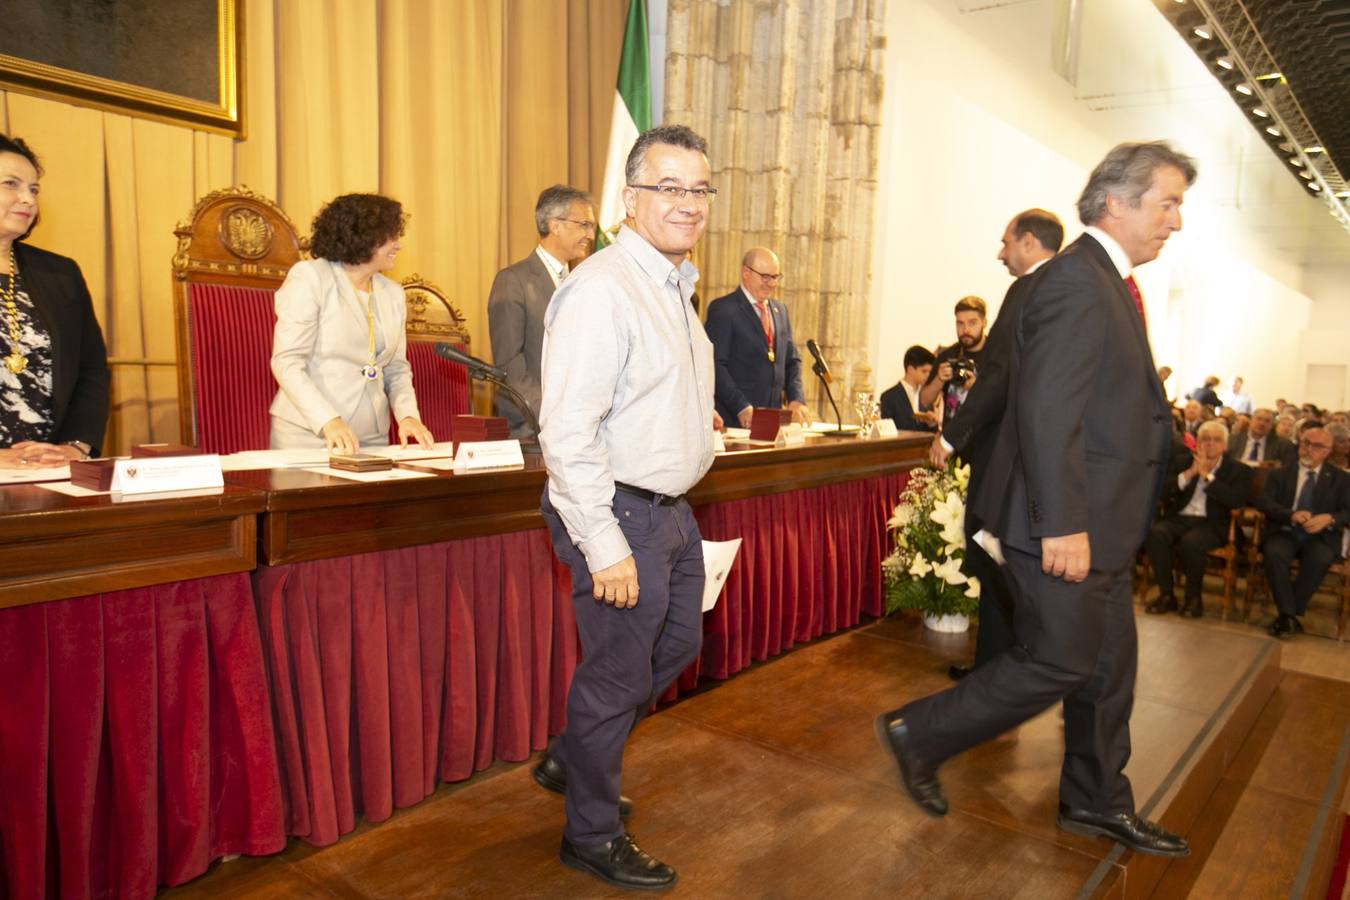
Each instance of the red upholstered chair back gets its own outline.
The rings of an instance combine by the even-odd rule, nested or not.
[[[407,354],[413,374],[413,384],[424,423],[438,440],[450,440],[453,416],[470,413],[470,391],[466,368],[462,365],[444,360],[435,353],[434,347],[437,342],[450,343],[468,353],[470,341],[464,315],[450,303],[441,289],[415,274],[402,281],[407,297]],[[396,423],[391,423],[391,441],[397,441]]]
[[[211,193],[199,201],[188,218],[175,229],[179,244],[173,260],[181,441],[209,452],[227,453],[267,447],[270,424],[268,410],[277,388],[269,366],[274,323],[273,296],[293,264],[306,256],[307,242],[301,239],[286,214],[270,201],[242,186]]]

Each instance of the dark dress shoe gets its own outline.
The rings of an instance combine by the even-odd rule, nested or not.
[[[1152,855],[1174,858],[1189,856],[1189,845],[1185,839],[1162,828],[1156,824],[1131,813],[1102,814],[1070,807],[1060,804],[1057,823],[1060,828],[1079,835],[1108,837],[1136,852]]]
[[[633,835],[626,833],[607,843],[594,846],[575,845],[563,838],[559,858],[564,864],[588,873],[611,885],[627,889],[657,891],[670,889],[678,878],[674,868],[655,859],[637,846]]]
[[[1199,618],[1203,617],[1203,602],[1198,598],[1188,598],[1181,609],[1179,614],[1183,617],[1194,618]]]
[[[1161,595],[1145,606],[1145,612],[1154,615],[1177,611],[1178,607],[1177,603],[1174,597],[1170,595]]]
[[[1295,623],[1298,621],[1292,617],[1285,614],[1280,614],[1275,621],[1268,627],[1268,633],[1272,636],[1278,638],[1288,637],[1295,633]]]
[[[561,795],[565,795],[566,789],[566,770],[553,759],[550,755],[546,754],[540,763],[536,765],[532,771],[533,778],[540,786],[549,791]],[[619,815],[622,820],[626,820],[631,817],[634,807],[631,799],[620,795],[619,802]]]
[[[959,681],[971,673],[974,669],[974,665],[964,665],[954,664],[949,667],[948,672],[949,677],[954,681]]]
[[[902,784],[915,802],[928,814],[935,817],[944,816],[948,810],[948,804],[936,775],[936,768],[921,759],[913,749],[910,732],[903,718],[894,711],[877,716],[874,722],[875,731],[882,748],[895,759],[899,767]]]

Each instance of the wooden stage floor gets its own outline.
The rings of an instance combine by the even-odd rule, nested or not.
[[[953,809],[942,821],[926,818],[903,796],[892,764],[876,745],[870,722],[876,713],[948,685],[946,665],[969,656],[971,638],[933,634],[911,617],[884,620],[805,646],[650,716],[635,734],[626,753],[624,789],[639,807],[630,827],[643,847],[679,868],[680,880],[671,895],[695,898],[1047,898],[1148,896],[1166,875],[1166,862],[1123,852],[1110,842],[1060,832],[1053,823],[1063,730],[1057,706],[1019,730],[948,763],[940,773]],[[627,896],[556,862],[563,817],[562,801],[533,785],[528,764],[500,764],[461,785],[447,786],[419,805],[320,850],[294,840],[280,856],[226,862],[165,897],[516,898]],[[1141,810],[1188,834],[1281,681],[1279,644],[1261,636],[1140,617],[1140,674],[1133,720],[1134,754],[1128,770]],[[1198,874],[1175,883],[1195,887]]]

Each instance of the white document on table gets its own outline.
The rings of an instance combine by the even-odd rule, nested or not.
[[[60,481],[68,481],[70,477],[69,465],[52,467],[41,467],[25,466],[13,468],[0,468],[0,485]]]
[[[418,444],[411,442],[406,446],[395,444],[386,446],[362,447],[359,452],[393,459],[397,461],[447,458],[454,456],[453,442],[449,441],[436,442],[432,447],[424,447]]]
[[[413,471],[408,469],[394,468],[374,471],[360,472],[340,470],[325,466],[321,467],[306,468],[305,471],[336,478],[362,482],[381,482],[436,477],[434,473]]]
[[[702,611],[707,612],[713,609],[724,588],[725,583],[742,543],[742,539],[737,538],[730,541],[720,542],[702,541],[705,566],[705,587],[702,600]]]

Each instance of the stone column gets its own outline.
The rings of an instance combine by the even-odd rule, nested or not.
[[[709,140],[713,180],[719,190],[705,238],[695,253],[702,275],[700,294],[707,302],[737,286],[743,250],[760,243],[780,253],[785,278],[780,297],[788,308],[799,349],[806,362],[803,382],[808,399],[819,415],[829,407],[810,372],[805,340],[816,338],[835,376],[833,391],[846,420],[852,417],[851,391],[874,388],[866,352],[869,321],[870,256],[876,197],[885,40],[885,0],[669,0],[664,122],[688,124]]]

